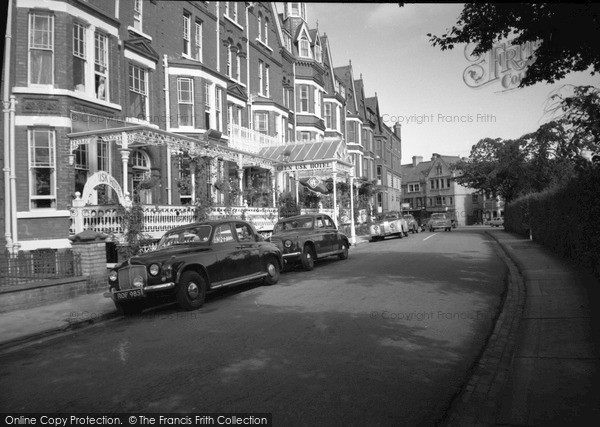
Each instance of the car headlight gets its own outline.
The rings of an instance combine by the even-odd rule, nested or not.
[[[149,272],[151,276],[156,276],[159,274],[160,270],[160,266],[157,264],[151,264],[148,269]]]
[[[292,245],[292,241],[290,240],[286,240],[284,241],[284,245],[286,248],[290,248]]]
[[[143,287],[144,282],[142,277],[140,276],[136,276],[133,280],[133,286],[136,287]]]
[[[118,278],[118,274],[116,270],[111,270],[109,273],[108,277],[111,282],[116,282]]]

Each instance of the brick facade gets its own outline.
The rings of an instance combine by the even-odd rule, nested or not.
[[[17,230],[12,230],[24,248],[68,246],[70,211],[75,193],[94,172],[104,169],[132,193],[134,180],[143,176],[156,178],[159,184],[144,193],[148,203],[167,205],[170,188],[172,204],[180,203],[176,182],[178,163],[169,156],[165,146],[140,146],[129,149],[127,183],[123,182],[122,146],[116,141],[91,140],[71,150],[72,134],[140,125],[225,146],[229,145],[228,126],[233,124],[260,132],[289,145],[299,140],[318,140],[326,136],[348,137],[348,118],[358,125],[356,140],[347,146],[357,164],[357,178],[366,170],[368,180],[376,177],[374,142],[367,147],[362,145],[362,128],[367,126],[375,139],[375,127],[368,112],[362,77],[357,91],[352,66],[335,67],[327,37],[308,27],[303,4],[297,11],[287,3],[281,14],[268,2],[143,1],[140,16],[129,1],[56,1],[40,6],[32,0],[13,0],[13,31],[10,70],[11,93],[16,97],[15,154]],[[30,79],[35,61],[32,55],[45,55],[38,46],[30,52],[31,17],[36,14],[49,19],[51,36],[48,40],[45,24],[38,23],[36,40],[41,43],[50,40],[52,67],[50,84],[36,85]],[[32,131],[49,130],[54,142],[48,159],[40,158],[41,165],[32,163]],[[243,167],[242,181],[249,182],[257,173],[269,177],[269,170],[225,160],[223,164],[224,177],[233,176]],[[334,107],[335,126],[326,128],[325,103]],[[55,198],[38,206],[32,201],[33,189],[45,197],[51,192]],[[116,201],[115,197],[99,192],[93,196],[93,203]],[[49,183],[33,181],[33,171],[50,175]],[[193,121],[181,120],[182,112],[193,108]],[[190,108],[185,100],[190,81],[193,87]],[[135,164],[138,154],[149,161],[148,167]],[[0,194],[0,209],[4,210],[4,195]],[[384,164],[386,168],[394,170],[396,163]],[[40,77],[49,69],[41,66]],[[2,189],[8,185],[1,176]],[[101,54],[105,45],[106,57]]]

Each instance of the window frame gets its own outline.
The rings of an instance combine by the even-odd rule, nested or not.
[[[29,207],[30,210],[46,209],[57,209],[57,194],[56,141],[56,131],[51,128],[36,127],[28,129],[28,153]],[[37,194],[36,181],[34,171],[42,169],[49,171],[48,190],[49,194]],[[36,140],[35,135],[38,133],[46,133],[48,140],[46,148],[36,144]],[[38,150],[48,149],[48,162],[36,162]],[[50,200],[50,206],[37,207],[33,205],[39,200]]]
[[[177,77],[177,88],[178,110],[178,127],[183,128],[181,127],[195,128],[195,115],[194,92],[194,79],[189,77]],[[182,106],[185,106],[186,109],[190,109],[189,121],[182,122],[182,117],[188,117],[188,115],[182,115]],[[183,83],[188,83],[188,90],[183,89]],[[187,94],[186,99],[184,99],[183,94]]]
[[[182,34],[183,44],[183,48],[182,53],[184,56],[191,57],[191,24],[192,16],[190,12],[184,11],[183,14],[183,30]]]
[[[128,107],[131,108],[131,92],[136,93],[142,97],[143,104],[142,102],[143,111],[136,115],[131,116],[139,119],[140,114],[144,116],[143,120],[148,121],[149,115],[148,70],[145,68],[135,63],[131,62],[128,65],[128,75],[129,101]],[[137,87],[135,86],[136,81],[144,84],[142,89],[140,83]],[[132,71],[137,71],[138,75],[132,75]],[[129,114],[133,113],[130,109]],[[134,85],[132,88],[132,82]]]
[[[28,85],[33,86],[54,86],[54,70],[55,42],[54,15],[37,11],[29,12],[28,21]],[[33,82],[33,60],[32,55],[36,52],[50,52],[50,62],[49,79],[48,83]],[[48,23],[48,30],[34,28],[37,19],[45,19]],[[39,32],[42,39],[47,38],[47,42],[36,43],[35,40]],[[41,77],[44,68],[43,59],[39,66],[39,70],[38,75]]]

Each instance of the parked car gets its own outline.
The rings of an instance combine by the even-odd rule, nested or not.
[[[269,240],[278,246],[282,252],[285,265],[292,265],[300,263],[304,269],[309,271],[313,269],[315,260],[337,255],[340,260],[348,259],[349,241],[346,235],[340,232],[331,218],[325,214],[318,213],[295,216],[279,220],[276,224]]]
[[[429,231],[433,232],[439,229],[444,229],[444,231],[452,231],[452,222],[450,217],[445,213],[433,213],[428,222],[427,227]]]
[[[404,236],[408,236],[408,232],[409,230],[407,221],[402,216],[399,212],[393,212],[393,211],[378,215],[376,219],[370,226],[370,238],[371,242],[382,240],[388,236],[396,236],[400,238]]]
[[[282,251],[274,244],[265,241],[250,223],[238,220],[222,220],[196,223],[178,227],[164,234],[157,246],[157,250],[132,257],[111,270],[108,275],[109,291],[105,296],[112,298],[117,308],[124,314],[137,314],[152,301],[174,299],[186,310],[199,309],[203,304],[207,292],[214,289],[248,282],[262,280],[265,285],[277,284],[283,264]]]
[[[499,227],[504,225],[504,218],[502,217],[496,217],[489,220],[488,224],[493,227]]]
[[[402,217],[407,221],[407,225],[410,232],[414,233],[418,233],[420,227],[417,221],[412,214],[403,214]]]

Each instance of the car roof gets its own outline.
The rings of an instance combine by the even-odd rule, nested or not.
[[[165,233],[175,232],[186,229],[200,226],[207,225],[214,227],[220,225],[234,222],[238,223],[242,223],[250,225],[247,221],[236,219],[223,219],[219,220],[211,220],[192,223],[187,224],[175,227],[171,229],[166,231]]]
[[[278,222],[286,221],[291,220],[295,220],[303,218],[314,218],[318,216],[329,216],[328,214],[322,213],[307,213],[309,214],[305,214],[293,216],[285,218],[281,218]]]

